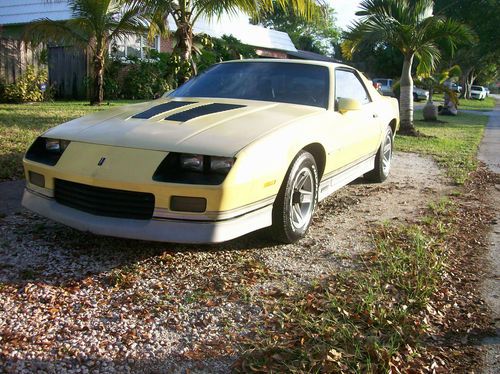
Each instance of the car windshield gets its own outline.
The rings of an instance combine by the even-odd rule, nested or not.
[[[471,90],[482,91],[482,87],[480,86],[472,86],[471,88],[473,89]]]
[[[297,104],[313,106],[324,108],[328,108],[329,84],[329,71],[327,67],[313,64],[266,62],[235,62],[215,65],[197,77],[189,81],[169,95],[175,97],[200,97],[246,99]]]

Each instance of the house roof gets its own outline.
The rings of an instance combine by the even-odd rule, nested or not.
[[[45,0],[0,0],[0,25],[7,25],[27,23],[42,18],[49,18],[55,20],[63,20],[71,18],[71,13],[66,0],[53,0],[52,2],[48,2]]]
[[[225,34],[232,35],[245,44],[256,47],[286,51],[297,51],[292,41],[287,33],[269,29],[259,26],[249,24],[248,17],[242,15],[230,16],[222,16],[220,19],[211,21],[200,18],[196,23],[194,29],[196,33],[205,33],[213,37],[220,37]],[[24,24],[42,18],[49,18],[55,20],[63,20],[71,18],[71,11],[68,6],[67,0],[55,0],[48,2],[45,0],[0,0],[0,25]],[[176,29],[173,19],[169,18],[169,27],[172,31]]]
[[[201,18],[196,22],[193,32],[198,33],[205,33],[213,37],[220,37],[224,35],[231,35],[238,39],[244,44],[256,47],[279,50],[296,52],[297,50],[292,41],[287,33],[262,27],[263,26],[252,25],[248,23],[248,17],[243,16],[235,17],[224,16],[217,20],[209,20]],[[170,30],[176,30],[176,26],[173,20],[169,17],[168,21]]]

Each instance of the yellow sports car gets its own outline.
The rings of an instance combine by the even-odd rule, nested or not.
[[[373,181],[384,181],[390,170],[394,135],[400,125],[397,100],[381,96],[364,76],[351,67],[339,64],[311,61],[258,59],[220,63],[158,100],[125,106],[76,119],[51,129],[35,140],[25,155],[24,164],[27,183],[22,204],[30,210],[77,229],[104,235],[148,240],[191,243],[222,242],[270,225],[277,241],[293,242],[306,235],[316,204],[336,190],[363,175]]]

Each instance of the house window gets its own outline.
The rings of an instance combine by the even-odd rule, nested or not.
[[[130,35],[129,36],[114,39],[109,48],[109,52],[110,56],[116,58],[120,59],[124,59],[137,58],[144,59],[148,57],[149,50],[155,50],[159,52],[159,47],[160,43],[159,36],[156,36],[153,41],[149,41],[146,36]]]

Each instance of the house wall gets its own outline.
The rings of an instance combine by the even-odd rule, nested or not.
[[[23,24],[42,18],[49,18],[55,20],[63,20],[71,18],[71,11],[66,0],[53,0],[49,1],[45,0],[0,0],[0,25],[6,25]]]
[[[173,50],[173,43],[172,38],[164,37],[160,37],[160,48],[159,52],[166,52],[171,53]]]

